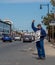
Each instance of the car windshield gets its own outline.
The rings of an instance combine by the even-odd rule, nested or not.
[[[9,37],[11,36],[7,34],[3,34],[3,36],[5,36]]]

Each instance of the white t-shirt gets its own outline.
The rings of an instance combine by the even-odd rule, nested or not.
[[[36,43],[38,41],[40,41],[41,31],[42,30],[39,30],[35,32],[35,39]]]

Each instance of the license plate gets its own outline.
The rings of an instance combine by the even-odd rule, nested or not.
[[[26,40],[29,40],[27,37]]]

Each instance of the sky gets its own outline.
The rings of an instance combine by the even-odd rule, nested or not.
[[[49,2],[51,0],[0,0],[0,3],[27,3],[38,2]]]
[[[42,21],[41,16],[45,16],[47,13],[47,6],[45,7],[44,5],[43,8],[44,9],[40,10],[40,4],[48,4],[49,3],[51,7],[51,4],[49,2],[51,1],[49,0],[0,0],[0,19],[5,20],[3,19],[8,19],[12,21],[13,23],[13,27],[17,30],[27,30],[32,31],[31,24],[33,19],[35,19],[36,20],[35,25],[35,26],[39,23],[41,23],[41,19]],[[44,26],[43,26],[44,28],[46,27]],[[50,7],[50,9],[51,9],[51,8]]]

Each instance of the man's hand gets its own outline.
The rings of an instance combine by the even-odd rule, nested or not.
[[[34,22],[35,22],[35,20],[31,21]]]

